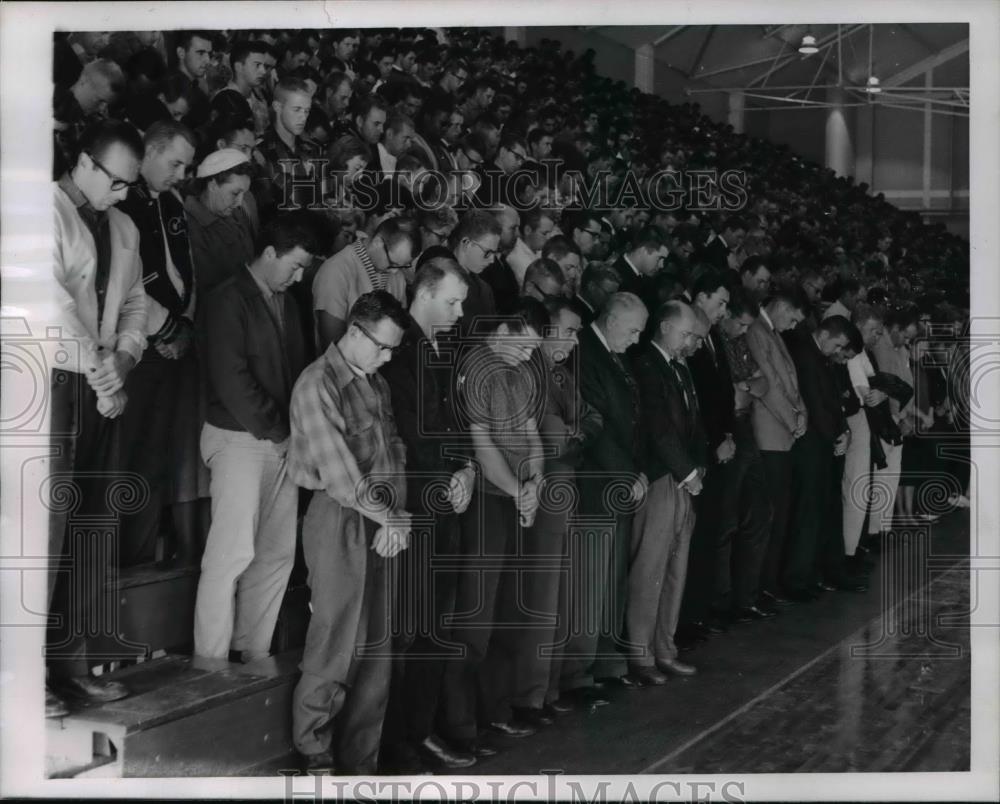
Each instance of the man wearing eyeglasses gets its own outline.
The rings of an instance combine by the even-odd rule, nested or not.
[[[56,321],[68,360],[51,374],[52,488],[71,479],[80,501],[73,514],[109,517],[108,477],[119,469],[120,419],[127,399],[124,388],[127,377],[146,347],[146,296],[143,290],[138,231],[129,217],[116,208],[138,179],[143,147],[137,131],[126,123],[105,120],[83,131],[73,168],[55,183],[55,236],[54,289],[60,312]],[[60,556],[74,561],[71,572],[49,572],[49,600],[53,623],[46,657],[49,676],[46,694],[46,717],[59,717],[69,712],[61,696],[93,702],[108,702],[128,695],[125,685],[90,676],[85,634],[105,632],[110,625],[99,621],[106,559],[93,539],[73,550],[66,537],[68,510],[55,504],[50,518],[49,553],[53,568]],[[85,590],[83,599],[71,599],[73,587]]]
[[[312,284],[313,308],[315,313],[317,346],[320,353],[343,335],[347,327],[347,313],[358,298],[374,290],[384,290],[404,304],[406,296],[406,283],[405,272],[411,265],[414,257],[415,245],[412,233],[403,227],[397,218],[389,218],[379,225],[367,243],[357,242],[349,245],[323,263],[317,272]]]
[[[297,485],[315,491],[303,522],[302,545],[309,576],[311,616],[302,661],[302,675],[293,695],[293,740],[307,771],[373,775],[377,772],[378,750],[392,667],[389,621],[393,594],[389,561],[409,546],[411,517],[406,511],[405,447],[397,432],[388,383],[377,371],[392,358],[409,324],[401,303],[384,290],[362,294],[350,308],[342,335],[303,372],[292,393],[290,414],[291,434],[287,474]]]
[[[443,73],[437,82],[433,91],[435,96],[454,104],[458,92],[468,79],[468,69],[465,63],[459,60],[454,60],[447,63]]]
[[[122,517],[120,562],[126,566],[154,561],[162,508],[173,501],[167,497],[175,461],[164,461],[173,445],[189,434],[174,432],[174,416],[178,403],[197,406],[196,398],[181,399],[178,394],[183,373],[196,371],[192,358],[195,313],[194,268],[183,200],[175,188],[184,179],[195,154],[195,136],[184,124],[171,120],[154,122],[144,137],[145,152],[137,185],[131,188],[120,208],[130,216],[139,231],[144,286],[147,298],[147,337],[149,345],[136,369],[130,375],[125,389],[132,402],[122,418],[123,442],[123,468],[144,478],[149,486],[149,500],[140,510]]]
[[[511,206],[517,206],[516,175],[522,168],[527,158],[527,147],[522,137],[514,134],[504,134],[501,138],[496,156],[492,164],[480,170],[482,181],[476,196],[478,205],[488,208],[501,204]]]
[[[459,331],[463,337],[475,330],[477,323],[497,313],[496,301],[491,287],[481,275],[497,259],[502,228],[493,214],[484,210],[470,210],[460,220],[449,240],[449,245],[458,262],[469,274],[469,289],[462,317],[459,322]]]
[[[598,247],[601,235],[601,223],[599,214],[589,210],[579,210],[564,215],[561,224],[562,231],[567,233],[580,251],[581,255],[585,260],[592,256]]]

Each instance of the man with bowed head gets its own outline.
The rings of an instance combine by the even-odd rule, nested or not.
[[[383,290],[362,295],[349,310],[346,330],[301,375],[292,394],[288,474],[297,486],[315,491],[303,522],[302,546],[308,571],[312,610],[302,662],[302,675],[293,695],[293,739],[307,770],[371,775],[377,771],[378,750],[392,666],[389,622],[393,593],[389,561],[410,544],[411,515],[404,510],[406,495],[406,449],[396,430],[388,384],[377,370],[391,359],[410,323],[399,301]]]
[[[636,462],[639,438],[639,396],[635,379],[623,360],[624,351],[639,341],[649,314],[640,299],[631,293],[616,293],[609,298],[598,319],[579,333],[581,398],[600,413],[605,429],[585,447],[578,478],[581,495],[581,517],[615,518],[610,542],[592,528],[570,534],[570,539],[582,542],[569,548],[579,551],[581,565],[600,569],[604,576],[595,584],[581,577],[572,581],[584,597],[579,611],[602,611],[600,630],[576,626],[577,633],[566,646],[561,678],[562,694],[570,700],[591,705],[608,702],[599,695],[595,681],[602,679],[621,685],[626,674],[625,658],[619,653],[624,626],[628,558],[634,512],[646,494],[648,480]],[[629,485],[628,500],[612,511],[606,508],[623,482]]]
[[[82,501],[75,513],[109,517],[106,501],[109,472],[118,470],[119,417],[126,408],[125,381],[146,347],[146,298],[143,290],[138,231],[129,217],[115,208],[138,179],[144,146],[134,128],[114,120],[91,125],[82,135],[73,168],[54,184],[55,210],[54,289],[59,311],[57,319],[64,350],[72,359],[51,375],[52,474],[70,475]],[[106,558],[91,549],[70,554],[67,536],[68,511],[53,501],[49,527],[49,610],[52,615],[46,652],[47,672],[46,717],[59,717],[69,712],[60,695],[105,703],[128,695],[124,684],[91,676],[86,658],[87,641],[82,633],[103,631],[107,625],[99,622],[101,584],[93,583],[94,574],[106,566]],[[75,613],[83,619],[84,631],[69,631],[71,607],[81,604],[71,598],[70,588],[86,578],[84,589],[97,590]],[[71,574],[55,571],[58,558],[73,555]]]
[[[630,548],[627,621],[632,678],[640,685],[663,685],[667,679],[663,671],[678,675],[692,675],[696,669],[679,661],[674,635],[679,619],[687,572],[689,546],[695,523],[694,497],[700,494],[708,460],[708,447],[702,423],[697,393],[686,360],[697,350],[708,333],[708,319],[681,301],[670,301],[657,310],[652,341],[636,361],[636,373],[641,401],[643,442],[638,462],[652,480],[643,504],[636,515]]]

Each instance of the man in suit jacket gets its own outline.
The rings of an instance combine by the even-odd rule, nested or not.
[[[317,230],[309,213],[291,213],[277,217],[262,233],[260,254],[243,271],[217,286],[206,298],[202,335],[207,381],[207,415],[201,438],[201,454],[211,472],[212,521],[203,558],[195,610],[194,649],[197,656],[226,659],[232,649],[248,661],[266,657],[294,558],[298,491],[286,474],[286,457],[290,436],[289,407],[294,383],[305,366],[306,346],[296,302],[285,292],[298,280],[319,249]]]
[[[728,260],[730,253],[739,250],[745,237],[747,228],[746,224],[740,217],[732,216],[724,221],[721,232],[703,247],[699,260],[712,265],[719,270],[726,270],[730,268]]]
[[[570,533],[573,568],[570,583],[577,584],[582,601],[577,611],[602,612],[600,633],[592,629],[577,634],[566,647],[561,679],[565,697],[595,702],[601,700],[594,685],[595,679],[625,677],[625,659],[617,653],[622,641],[626,580],[633,512],[644,497],[648,483],[636,461],[639,414],[638,390],[633,377],[623,361],[624,352],[639,339],[649,314],[639,298],[629,293],[617,293],[610,297],[598,319],[579,334],[581,398],[600,413],[605,427],[585,448],[578,476],[582,527]],[[613,517],[613,532],[610,541],[586,525],[588,519],[605,521]],[[603,582],[594,584],[586,580],[586,570],[604,572]],[[605,500],[615,500],[615,510],[607,511]]]
[[[682,302],[670,301],[657,310],[653,339],[636,361],[635,368],[640,393],[642,445],[639,451],[639,464],[651,482],[642,506],[637,513],[632,533],[628,585],[627,626],[632,677],[641,684],[658,685],[667,682],[663,671],[679,675],[693,675],[695,668],[677,660],[678,651],[673,638],[678,623],[688,567],[688,549],[696,518],[692,498],[701,492],[708,453],[696,389],[684,359],[695,351],[708,330],[691,308]]]
[[[583,273],[580,284],[580,290],[572,299],[574,307],[580,316],[585,326],[590,326],[601,312],[608,299],[619,291],[619,278],[617,272],[612,268],[599,264],[591,264]]]
[[[652,293],[652,278],[661,268],[669,252],[663,233],[655,227],[646,227],[637,234],[628,250],[612,264],[619,276],[619,291],[637,294],[648,306]]]
[[[778,593],[778,578],[789,525],[791,474],[792,470],[791,451],[796,441],[807,431],[808,415],[799,390],[795,365],[781,336],[782,332],[793,328],[804,318],[805,302],[800,291],[791,287],[774,293],[762,308],[758,318],[747,332],[747,342],[751,353],[768,382],[767,392],[753,402],[752,419],[754,433],[764,464],[772,500],[773,516],[771,531],[762,571],[761,592]],[[805,600],[812,596],[803,593],[799,598]]]
[[[834,372],[834,361],[841,359],[850,342],[853,325],[841,315],[823,319],[814,333],[798,328],[787,333],[786,340],[797,369],[801,394],[808,413],[808,428],[793,449],[793,477],[792,526],[786,550],[785,587],[795,594],[819,584],[829,588],[864,592],[863,586],[847,579],[844,567],[844,549],[839,528],[831,528],[822,512],[831,510],[835,487],[832,476],[838,465],[837,458],[846,453],[850,432],[841,404],[840,387]]]

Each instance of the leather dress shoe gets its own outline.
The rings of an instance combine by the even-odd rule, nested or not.
[[[643,686],[628,675],[622,675],[620,676],[611,676],[595,679],[595,687],[599,690],[606,690],[615,688],[636,689]]]
[[[569,702],[560,699],[546,703],[543,707],[543,711],[551,717],[555,718],[573,712],[575,707]]]
[[[50,681],[53,690],[61,696],[74,699],[88,703],[106,703],[126,698],[130,693],[129,689],[121,682],[108,680],[93,676],[88,675]]]
[[[739,623],[747,623],[760,620],[769,619],[778,615],[774,610],[768,610],[762,609],[756,606],[750,606],[745,608],[739,609],[733,614],[733,621]]]
[[[414,746],[415,752],[424,763],[433,768],[440,769],[460,769],[470,767],[476,763],[476,757],[474,753],[454,750],[445,744],[443,740],[432,735]]]
[[[45,697],[45,716],[47,719],[60,718],[69,714],[70,710],[66,702],[47,687],[46,686]]]
[[[760,593],[760,600],[757,605],[761,608],[768,607],[785,607],[793,605],[795,602],[785,597],[770,591],[765,590]]]
[[[637,686],[641,687],[660,686],[668,683],[669,678],[653,666],[636,666],[631,669],[629,676],[637,682]]]
[[[335,773],[333,756],[330,751],[311,754],[302,754],[302,769],[306,774],[321,775],[332,775]]]
[[[543,708],[525,707],[519,707],[511,706],[514,722],[527,725],[537,729],[552,725],[554,722],[554,718],[546,713]]]
[[[593,708],[608,705],[610,702],[596,686],[586,686],[565,690],[561,694],[561,698],[583,708]]]
[[[538,729],[530,725],[520,722],[515,719],[506,722],[500,721],[494,721],[489,724],[490,728],[496,732],[512,738],[520,738],[534,735]]]
[[[665,673],[681,676],[691,676],[697,674],[697,668],[691,665],[681,662],[676,659],[661,659],[656,661],[656,667]]]

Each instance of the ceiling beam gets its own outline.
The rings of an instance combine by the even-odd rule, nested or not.
[[[708,27],[708,30],[702,42],[691,66],[687,73],[688,78],[693,78],[699,66],[700,66],[705,53],[716,31],[717,26],[713,25]]]
[[[796,51],[764,73],[751,80],[747,86],[751,88],[766,80],[773,74],[779,71],[793,62],[807,57],[798,53],[796,47]],[[826,45],[834,44],[841,39],[846,39],[854,33],[865,28],[866,24],[857,24],[838,32],[834,32],[817,41],[817,47],[821,48]]]
[[[651,44],[656,47],[664,43],[685,30],[689,26],[681,25],[672,28],[652,41]]]
[[[969,51],[969,39],[964,39],[925,58],[887,78],[881,82],[883,87],[890,87],[905,83],[921,75],[929,70],[944,64]]]
[[[922,46],[929,53],[933,53],[936,51],[936,47],[923,36],[919,34],[908,23],[900,23],[897,27],[905,33],[915,42]]]

